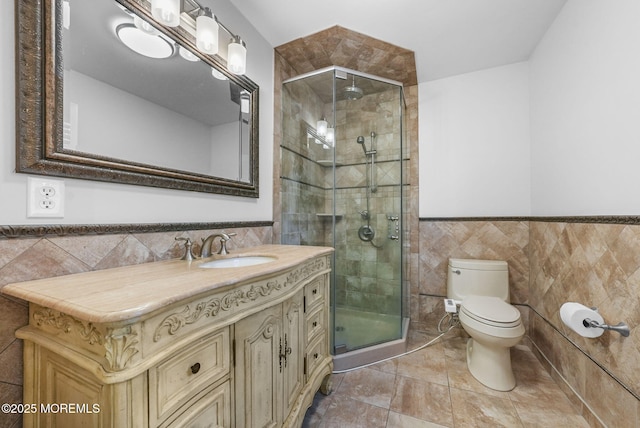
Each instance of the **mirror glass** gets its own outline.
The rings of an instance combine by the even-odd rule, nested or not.
[[[31,172],[254,197],[258,197],[257,122],[258,87],[247,77],[230,74],[225,67],[227,33],[220,29],[220,52],[213,56],[204,55],[195,48],[195,40],[188,28],[193,19],[183,12],[183,27],[166,28],[156,23],[150,15],[148,3],[110,0],[42,1],[42,18],[23,4],[18,11],[22,28],[47,23],[47,13],[55,24],[51,30],[46,29],[38,41],[45,57],[41,92],[55,105],[53,111],[43,111],[44,140],[35,159],[18,159],[20,172]],[[150,49],[144,54],[135,51],[135,42],[141,42]],[[21,71],[28,71],[29,58],[23,55]],[[30,35],[21,31],[19,42],[27,42]],[[19,137],[18,146],[30,143]],[[51,117],[51,127],[47,127],[47,116]],[[23,102],[38,102],[24,97]],[[45,51],[53,45],[52,53]]]

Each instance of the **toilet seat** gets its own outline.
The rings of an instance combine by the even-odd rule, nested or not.
[[[520,312],[516,308],[497,297],[485,296],[469,296],[463,300],[460,310],[465,312],[468,316],[479,322],[496,327],[508,328],[517,326],[521,320]]]
[[[524,333],[520,313],[516,308],[497,297],[481,296],[468,296],[462,302],[460,309],[460,320],[462,324],[495,337],[515,337]]]

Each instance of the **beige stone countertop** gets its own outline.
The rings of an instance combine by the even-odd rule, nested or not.
[[[285,270],[318,256],[330,254],[334,249],[327,247],[283,245],[264,245],[243,249],[226,256],[215,256],[190,262],[176,259],[75,274],[10,284],[2,288],[3,293],[49,308],[60,311],[85,321],[104,323],[118,322],[144,316],[173,303],[181,301],[218,288],[231,287],[238,283],[243,283]],[[272,262],[252,266],[223,268],[199,268],[201,264],[220,258],[229,258],[249,255],[272,256],[278,259]]]

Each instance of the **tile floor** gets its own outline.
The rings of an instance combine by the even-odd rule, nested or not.
[[[517,386],[511,392],[499,392],[483,386],[468,372],[466,365],[466,338],[450,333],[429,347],[396,359],[346,373],[333,375],[333,393],[328,396],[317,393],[312,407],[306,412],[303,428],[349,428],[480,427],[589,427],[528,347],[520,344],[512,350],[512,360]],[[429,336],[411,333],[409,349],[414,349],[430,340]]]

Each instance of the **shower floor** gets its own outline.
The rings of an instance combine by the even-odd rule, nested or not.
[[[344,370],[400,354],[406,350],[406,334],[408,327],[408,318],[403,319],[398,315],[390,315],[373,313],[346,308],[336,308],[334,331],[334,343],[337,349],[346,349],[347,352],[341,353],[334,356],[334,371]]]

